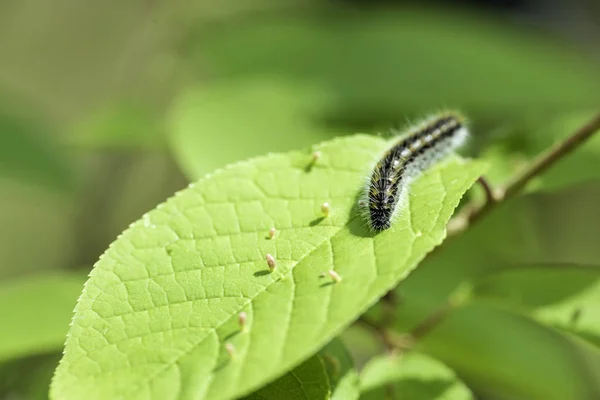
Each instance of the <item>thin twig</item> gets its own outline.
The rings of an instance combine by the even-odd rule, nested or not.
[[[504,198],[509,198],[518,193],[527,185],[532,178],[543,173],[548,169],[556,162],[570,153],[582,144],[594,134],[600,127],[600,112],[587,123],[581,127],[569,137],[563,141],[556,144],[536,158],[527,169],[520,174],[516,175],[506,186],[504,190]]]
[[[453,218],[448,228],[448,235],[451,236],[461,233],[473,224],[499,204],[521,192],[533,178],[543,173],[561,159],[570,153],[582,144],[600,129],[600,112],[587,123],[581,127],[566,139],[556,144],[540,155],[533,161],[522,171],[513,177],[508,183],[498,190],[494,191],[487,185],[492,196],[490,198],[494,201],[486,201],[483,205],[477,206],[467,206],[463,211]],[[480,181],[486,190],[485,181],[480,179]]]
[[[379,338],[388,351],[392,351],[399,346],[399,342],[396,339],[397,334],[381,325],[373,321],[369,318],[363,315],[355,322],[370,330]]]
[[[493,189],[491,185],[484,176],[482,176],[478,179],[478,183],[480,184],[484,191],[486,196],[486,202],[496,202],[497,200],[496,196]]]

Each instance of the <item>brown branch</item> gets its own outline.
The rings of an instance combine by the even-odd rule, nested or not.
[[[600,127],[600,113],[562,142],[559,142],[536,158],[527,169],[520,174],[516,175],[506,186],[504,190],[504,198],[509,198],[518,193],[528,184],[530,180],[536,176],[541,174],[547,170],[559,160],[570,153],[582,144],[594,134]]]
[[[600,129],[600,112],[587,123],[581,127],[566,139],[556,144],[541,154],[535,159],[522,171],[516,175],[506,184],[497,191],[493,191],[487,182],[481,177],[479,181],[487,192],[488,200],[483,205],[477,206],[467,206],[464,210],[451,220],[448,229],[449,237],[461,233],[485,215],[500,203],[509,199],[522,191],[533,178],[543,173],[582,144]]]
[[[483,189],[485,193],[487,203],[492,202],[496,202],[497,200],[496,196],[493,189],[491,185],[484,176],[480,176],[482,177],[478,178],[478,182]]]

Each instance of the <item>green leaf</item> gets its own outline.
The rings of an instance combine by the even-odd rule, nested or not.
[[[469,389],[459,380],[454,372],[440,362],[423,354],[412,352],[398,356],[380,356],[373,359],[366,365],[361,373],[361,399],[383,399],[390,395],[394,398],[417,400],[471,400],[473,396]]]
[[[234,161],[270,152],[280,152],[305,147],[311,144],[334,136],[333,132],[328,132],[322,127],[317,130],[317,112],[328,107],[328,98],[317,88],[305,85],[294,85],[280,81],[264,78],[245,81],[238,81],[205,85],[190,89],[179,97],[171,109],[168,123],[170,143],[177,160],[188,177],[195,181],[208,172]]]
[[[0,362],[38,353],[58,350],[63,346],[74,306],[84,280],[81,275],[60,274],[56,273],[28,277],[4,281],[0,286],[0,318],[3,327],[0,331]]]
[[[522,399],[541,399],[552,400],[594,398],[600,397],[600,369],[596,368],[600,360],[600,353],[595,348],[536,323],[528,318],[482,302],[474,303],[453,313],[420,342],[419,349],[439,359],[458,373],[467,383],[479,393],[517,400]]]
[[[63,353],[57,352],[55,353],[38,355],[31,357],[21,358],[6,362],[0,364],[0,398],[7,399],[48,400],[48,388],[50,384],[52,376]]]
[[[321,356],[315,355],[304,362],[287,374],[245,398],[247,400],[277,400],[281,399],[300,400],[325,400],[330,399],[330,384],[324,362]]]
[[[485,164],[453,157],[430,170],[413,184],[405,211],[400,214],[393,228],[373,236],[356,213],[357,194],[375,159],[389,144],[382,139],[359,135],[323,143],[310,150],[272,155],[234,164],[193,184],[133,224],[110,247],[95,266],[78,303],[63,358],[54,378],[51,393],[53,398],[197,398],[222,399],[243,396],[284,373],[313,354],[405,276],[445,237],[445,226],[463,194],[485,170]],[[333,269],[344,279],[337,284],[321,273]],[[275,270],[270,272],[264,257],[269,253],[278,261]],[[321,217],[320,206],[325,200],[332,205],[328,218]],[[247,330],[240,332],[238,313],[247,313]],[[234,345],[238,357],[230,359],[224,342]],[[323,156],[312,166],[312,151],[318,149]],[[277,227],[276,238],[268,239],[269,228]]]
[[[359,396],[359,381],[358,374],[354,367],[354,362],[347,350],[342,341],[338,339],[334,339],[321,350],[319,354],[324,360],[332,390],[331,397],[332,400],[356,400]]]
[[[274,382],[270,383],[256,392],[246,397],[246,399],[305,399],[309,400],[323,398],[335,400],[355,400],[359,398],[358,377],[351,358],[343,344],[339,339],[335,339],[318,353]]]
[[[487,299],[494,299],[511,305],[519,309],[527,312],[540,322],[574,333],[600,347],[600,267],[593,266],[562,265],[543,265],[527,267],[509,268],[490,275],[476,285],[476,294]]]
[[[190,51],[205,68],[207,63],[218,77],[228,80],[241,77],[274,76],[314,84],[327,89],[338,99],[339,110],[333,116],[353,120],[398,119],[398,113],[421,112],[447,104],[474,112],[501,115],[551,109],[572,109],[584,105],[590,106],[598,102],[598,68],[582,55],[545,35],[522,29],[503,20],[490,19],[489,15],[460,12],[455,9],[403,8],[359,12],[339,10],[333,14],[297,13],[290,15],[269,15],[269,24],[264,24],[264,18],[237,20],[214,27],[198,29],[198,34],[188,39]],[[252,55],[248,56],[247,48],[252,48]]]

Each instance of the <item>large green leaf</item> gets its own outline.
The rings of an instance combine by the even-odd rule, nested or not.
[[[376,235],[367,232],[356,211],[357,193],[373,162],[389,143],[378,138],[359,135],[323,143],[311,150],[271,155],[232,165],[193,184],[133,224],[111,246],[96,265],[78,303],[63,358],[57,370],[51,392],[53,398],[197,398],[222,399],[245,395],[289,370],[315,352],[408,273],[445,237],[445,226],[463,194],[486,168],[484,164],[453,157],[433,168],[414,182],[405,210],[399,216],[393,228]],[[337,284],[321,274],[333,269],[344,279]],[[271,273],[264,258],[267,253],[273,254],[278,265]],[[240,332],[237,313],[247,313],[247,330]],[[325,200],[332,205],[328,218],[321,217],[320,206]],[[309,169],[314,149],[321,151],[322,157]],[[230,360],[225,342],[235,347],[238,356]],[[279,231],[274,239],[268,239],[268,230],[274,226]]]
[[[338,10],[334,13],[296,13],[292,15],[269,15],[268,24],[262,18],[239,20],[215,26],[198,28],[198,35],[189,38],[189,50],[203,66],[209,65],[215,76],[230,79],[234,77],[275,76],[302,82],[315,83],[328,90],[339,99],[339,114],[329,116],[352,120],[398,119],[398,113],[421,112],[447,104],[477,112],[500,115],[547,109],[557,110],[595,104],[598,99],[598,68],[591,62],[587,62],[582,55],[545,35],[525,30],[520,27],[482,15],[442,9],[397,7],[393,9],[354,12],[350,10]]]
[[[473,396],[469,389],[459,380],[454,372],[437,360],[420,353],[411,352],[400,356],[380,356],[373,359],[366,365],[361,373],[361,399],[365,400],[370,399],[374,400],[387,398],[398,399],[425,400],[472,400]]]
[[[0,362],[20,357],[58,350],[63,346],[69,323],[76,300],[81,290],[81,285],[84,280],[82,276],[56,273],[22,278],[5,281],[0,286],[0,318],[2,325],[0,332]]]

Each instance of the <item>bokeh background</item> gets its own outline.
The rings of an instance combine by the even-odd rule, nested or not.
[[[591,117],[600,100],[600,3],[593,0],[515,1],[219,0],[104,0],[4,0],[0,2],[0,399],[46,399],[48,383],[60,353],[72,311],[86,276],[104,249],[132,222],[190,182],[225,164],[260,154],[301,148],[335,136],[364,132],[378,134],[445,107],[457,108],[469,115],[475,134],[466,152],[493,161],[490,180],[501,182],[534,155]],[[528,194],[505,208],[479,229],[484,233],[455,246],[457,273],[429,276],[438,268],[425,266],[407,289],[437,293],[422,300],[433,308],[462,278],[483,264],[530,263],[598,264],[600,172],[600,142],[595,140],[530,186]],[[360,364],[379,348],[361,332],[352,331],[347,338]]]

